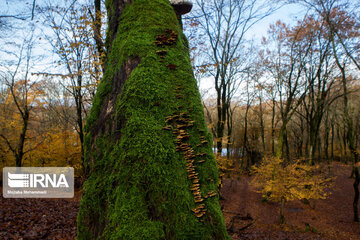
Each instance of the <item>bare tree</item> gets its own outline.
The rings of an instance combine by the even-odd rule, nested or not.
[[[275,48],[274,50],[267,50],[265,61],[264,63],[269,71],[269,75],[273,77],[278,98],[277,104],[281,118],[281,125],[278,137],[278,142],[276,156],[283,157],[285,152],[287,158],[289,158],[289,149],[287,135],[287,125],[291,119],[297,108],[305,97],[307,93],[307,89],[305,83],[303,75],[305,68],[305,60],[310,51],[311,43],[303,43],[299,41],[299,29],[301,29],[301,25],[292,29],[290,29],[284,24],[279,21],[274,25],[271,25],[269,33],[270,33],[270,39],[263,41],[268,44],[274,44]]]
[[[33,44],[31,35],[29,39],[25,39],[20,49],[19,54],[14,54],[17,58],[17,63],[13,66],[8,67],[7,70],[2,72],[1,79],[7,88],[7,96],[11,97],[12,104],[16,107],[9,110],[11,111],[15,110],[20,116],[21,127],[20,132],[15,132],[18,136],[13,136],[14,133],[5,132],[6,126],[1,126],[0,139],[4,141],[15,157],[16,166],[21,168],[24,155],[36,147],[32,147],[25,149],[25,143],[27,140],[27,135],[29,124],[30,116],[35,104],[34,98],[36,98],[35,94],[36,82],[30,79],[30,72]],[[13,115],[9,113],[8,116]]]
[[[301,42],[302,41],[311,43],[311,48],[307,57],[304,71],[308,92],[306,98],[303,99],[303,111],[299,111],[300,116],[304,117],[308,124],[309,146],[309,151],[308,156],[312,165],[314,161],[315,152],[321,145],[319,141],[320,127],[325,113],[333,102],[337,99],[342,96],[339,86],[337,83],[336,66],[332,58],[331,43],[326,30],[325,24],[315,16],[310,16],[305,19],[303,29],[307,32],[302,34]]]
[[[92,100],[95,94],[96,88],[102,76],[102,71],[105,67],[102,61],[104,57],[104,50],[103,43],[101,39],[101,6],[99,1],[95,1],[96,5],[94,17],[88,5],[75,4],[74,2],[64,6],[57,6],[49,5],[41,10],[43,14],[44,20],[51,28],[53,33],[47,37],[54,50],[55,54],[59,57],[58,66],[64,66],[65,73],[50,73],[52,72],[39,73],[47,76],[52,75],[61,77],[60,83],[72,96],[74,101],[76,112],[76,119],[73,123],[75,128],[78,133],[81,144],[81,157],[83,163],[84,155],[84,118],[85,120]],[[92,17],[94,22],[89,21]]]
[[[14,8],[12,9],[17,9],[13,12],[3,12],[4,9],[6,9],[6,8],[2,8],[0,11],[0,27],[5,27],[10,24],[9,23],[8,21],[11,20],[18,20],[25,21],[31,19],[29,20],[34,20],[35,14],[36,4],[36,0],[33,0],[31,5],[28,7],[23,8],[25,9],[19,8]],[[20,1],[12,1],[12,4],[19,4]],[[20,9],[20,11],[17,10]]]
[[[231,100],[239,85],[241,79],[239,75],[246,67],[246,63],[243,49],[246,41],[245,36],[246,32],[256,23],[268,15],[276,8],[276,4],[262,1],[216,0],[207,1],[203,0],[196,0],[197,6],[197,11],[194,11],[194,16],[198,16],[199,25],[206,37],[206,43],[209,47],[209,51],[205,53],[205,57],[203,65],[208,70],[209,76],[213,79],[216,92],[217,104],[217,119],[213,121],[214,123],[212,131],[216,138],[217,153],[221,155],[225,134],[226,125],[229,128],[227,133],[231,133],[231,124],[225,124],[231,120]]]
[[[92,27],[94,32],[93,35],[95,42],[100,64],[101,64],[102,72],[105,72],[105,57],[106,53],[105,46],[103,39],[102,28],[102,18],[104,14],[102,10],[102,4],[100,0],[94,0],[94,7],[95,17],[90,8],[88,10],[93,23],[92,22]]]
[[[255,96],[254,92],[251,92],[250,87],[252,86],[249,84],[253,84],[253,79],[251,78],[255,77],[249,72],[248,73],[248,78],[246,82],[245,95],[246,93],[246,100],[244,118],[244,133],[243,138],[242,157],[243,158],[242,165],[244,161],[246,158],[247,162],[246,168],[249,169],[251,165],[250,159],[250,151],[248,143],[248,117],[250,109],[254,100]]]
[[[346,0],[302,0],[307,6],[320,16],[327,27],[327,31],[330,38],[334,58],[337,66],[341,73],[341,80],[343,88],[344,113],[345,133],[345,144],[347,143],[350,149],[352,160],[354,164],[353,173],[355,176],[354,187],[355,195],[353,204],[354,216],[354,221],[359,221],[358,207],[360,178],[359,169],[356,164],[359,160],[359,155],[356,150],[357,135],[355,127],[357,125],[350,116],[351,110],[348,101],[349,94],[348,87],[350,78],[348,61],[350,60],[356,69],[360,70],[359,54],[357,50],[359,46],[359,37],[358,32],[360,28],[356,9],[359,7]]]

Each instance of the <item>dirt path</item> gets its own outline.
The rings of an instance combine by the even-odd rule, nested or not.
[[[222,196],[226,199],[221,201],[225,218],[229,227],[232,218],[237,215],[239,216],[234,222],[234,228],[238,229],[257,219],[255,223],[248,228],[244,230],[231,233],[233,239],[332,239],[337,240],[360,239],[360,223],[354,223],[352,210],[353,192],[352,184],[353,180],[349,178],[351,171],[351,167],[337,163],[333,163],[331,171],[331,176],[337,176],[335,181],[331,196],[325,200],[311,201],[310,206],[299,201],[295,201],[287,203],[285,211],[286,225],[279,226],[279,205],[271,202],[261,202],[261,196],[253,191],[253,187],[250,185],[251,177],[245,176],[238,180],[232,180],[228,179],[224,181],[224,186],[222,190]]]

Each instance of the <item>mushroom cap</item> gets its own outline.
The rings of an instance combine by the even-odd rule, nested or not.
[[[187,0],[170,0],[170,2],[175,11],[177,15],[183,15],[190,12],[192,8],[193,5],[191,1]]]

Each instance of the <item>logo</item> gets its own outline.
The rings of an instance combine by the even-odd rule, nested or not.
[[[29,174],[14,174],[8,173],[8,183],[9,187],[15,188],[15,187],[19,188],[20,187],[28,187],[29,185]]]
[[[74,169],[69,167],[62,168],[52,167],[37,168],[31,167],[14,168],[10,167],[3,168],[3,196],[6,198],[72,198],[74,194]]]
[[[19,187],[26,188],[24,187],[37,188],[38,186],[45,187],[49,187],[49,185],[56,188],[61,187],[69,187],[64,174],[60,174],[60,176],[57,181],[57,176],[56,174],[52,174],[52,178],[49,174],[12,174],[8,171],[8,186],[12,188]]]

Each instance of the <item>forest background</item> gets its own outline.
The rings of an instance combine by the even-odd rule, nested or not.
[[[340,0],[257,1],[215,0],[211,1],[195,0],[193,11],[184,17],[183,26],[189,41],[194,72],[201,93],[208,126],[214,136],[214,150],[222,172],[239,174],[248,171],[265,156],[278,156],[291,163],[298,159],[311,164],[323,162],[340,161],[356,166],[359,160],[360,124],[360,88],[359,84],[360,62],[359,39],[360,33],[359,2]],[[104,72],[106,15],[102,1],[48,1],[44,0],[12,1],[1,0],[0,27],[1,32],[0,83],[0,166],[73,166],[78,177],[82,176],[84,125],[98,84]]]

